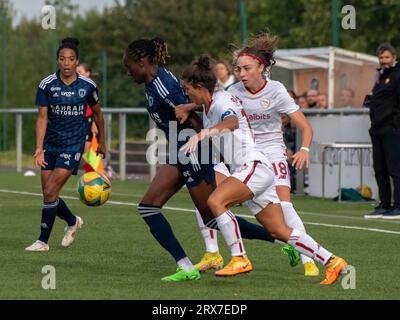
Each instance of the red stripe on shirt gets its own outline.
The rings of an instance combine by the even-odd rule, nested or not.
[[[258,93],[263,90],[266,86],[268,82],[269,81],[264,80],[264,82],[262,86],[258,89],[256,91],[252,91],[252,90],[246,87],[245,87],[247,91],[253,95],[257,94]]]

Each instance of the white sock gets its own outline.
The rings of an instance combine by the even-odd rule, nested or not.
[[[186,258],[183,258],[178,261],[177,262],[178,267],[179,267],[186,271],[191,271],[195,268],[194,267],[192,263],[188,257],[184,257]]]
[[[320,246],[317,242],[308,235],[298,230],[294,229],[293,230],[289,238],[288,243],[298,251],[303,254],[311,258],[324,264],[329,260],[332,255],[332,253],[328,251],[324,248]]]
[[[209,228],[205,225],[199,211],[196,208],[196,214],[195,212],[196,219],[198,224],[206,247],[206,251],[212,253],[218,252],[219,250],[217,238],[217,230]]]
[[[241,256],[245,254],[244,247],[239,228],[238,223],[236,219],[232,213],[228,210],[219,216],[215,219],[218,225],[219,229],[224,237],[225,240],[231,250],[231,256]]]
[[[284,216],[285,221],[288,226],[294,229],[296,229],[305,233],[306,231],[303,223],[301,219],[294,208],[292,203],[283,201],[282,200],[281,205]],[[302,254],[301,253],[301,258],[303,265],[307,262],[313,262],[313,259],[310,258]]]

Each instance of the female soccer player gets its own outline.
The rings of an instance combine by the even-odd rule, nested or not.
[[[241,81],[231,86],[228,90],[241,101],[255,135],[255,139],[257,146],[271,162],[275,173],[275,183],[277,194],[280,200],[286,224],[305,232],[304,224],[296,212],[290,199],[290,177],[286,151],[281,126],[281,114],[288,114],[293,123],[302,131],[302,147],[293,157],[293,164],[299,169],[308,166],[308,153],[312,138],[312,128],[297,105],[280,82],[265,79],[266,69],[272,67],[277,38],[266,35],[262,35],[251,38],[243,49],[235,53],[234,62],[235,68]],[[203,270],[211,267],[213,263],[211,260],[219,255],[218,250],[217,236],[209,237],[206,232],[214,232],[205,228],[201,221],[197,218],[207,248],[214,250],[214,254],[206,253],[198,265]],[[314,261],[306,256],[301,255],[301,259],[304,265],[306,276],[317,276],[319,271]],[[215,166],[217,185],[230,175],[229,170],[222,162]],[[290,247],[285,246],[281,249],[289,256],[292,267],[298,263],[295,253]],[[193,106],[183,106],[178,108],[177,114],[182,120],[186,119],[188,111],[192,110]]]
[[[76,175],[85,143],[86,133],[86,120],[85,116],[87,105],[92,106],[95,121],[99,129],[99,142],[98,153],[105,154],[104,131],[104,121],[99,102],[97,88],[93,81],[77,74],[76,69],[79,62],[79,40],[72,38],[65,38],[58,49],[57,56],[59,71],[50,75],[42,80],[37,91],[36,100],[38,107],[38,113],[36,129],[36,139],[35,164],[41,168],[41,178],[44,203],[42,213],[40,238],[25,250],[30,251],[49,251],[48,241],[56,216],[66,221],[68,226],[61,243],[64,248],[71,245],[75,238],[77,230],[82,226],[83,221],[80,217],[73,215],[63,200],[59,196],[60,191],[71,175]]]
[[[295,228],[291,228],[285,223],[280,202],[275,190],[273,167],[267,158],[257,149],[248,118],[238,99],[226,91],[214,91],[216,80],[213,64],[209,56],[203,55],[197,59],[184,71],[183,76],[184,87],[189,97],[195,104],[203,106],[203,123],[205,129],[193,136],[182,148],[183,152],[190,153],[195,151],[199,142],[214,136],[219,136],[228,130],[232,132],[233,150],[232,154],[228,155],[223,150],[224,162],[231,161],[231,176],[225,179],[210,196],[207,202],[217,219],[224,216],[233,216],[229,209],[233,205],[249,200],[249,206],[259,222],[276,238],[290,245],[303,254],[320,262],[326,266],[326,277],[320,284],[330,284],[335,282],[343,268],[347,265],[344,259],[335,256],[317,243],[307,234]],[[233,257],[228,265],[215,273],[221,276],[229,276],[236,269],[246,270],[251,265],[240,242],[233,242],[231,248]],[[212,226],[216,221],[210,221],[205,225]]]
[[[279,81],[266,80],[264,76],[267,70],[271,68],[274,63],[274,55],[278,38],[267,35],[260,35],[250,39],[246,45],[239,53],[236,66],[241,81],[229,88],[229,92],[240,100],[247,114],[254,132],[257,146],[265,154],[272,164],[275,176],[276,191],[281,203],[285,221],[289,226],[305,232],[304,225],[294,208],[290,198],[290,179],[286,148],[283,139],[281,113],[287,114],[295,125],[302,133],[302,147],[293,156],[293,164],[298,170],[308,166],[308,154],[312,139],[312,128],[302,112],[287,92],[286,88]],[[302,261],[304,265],[306,276],[317,276],[320,272],[312,259],[302,255]],[[229,172],[221,166],[215,169],[223,174]]]
[[[180,124],[177,120],[175,114],[175,105],[187,103],[187,99],[182,89],[180,82],[175,76],[162,66],[168,55],[166,43],[161,38],[149,39],[141,39],[133,41],[126,50],[123,61],[129,75],[139,84],[145,84],[145,92],[148,112],[157,125],[164,133],[170,144],[167,164],[162,164],[138,207],[138,211],[149,227],[152,234],[162,247],[166,249],[174,258],[178,266],[177,272],[161,279],[165,281],[174,281],[195,280],[200,278],[200,274],[194,267],[176,238],[168,222],[161,213],[161,208],[185,183],[196,207],[205,221],[215,220],[213,214],[207,205],[207,200],[215,187],[215,174],[211,160],[201,164],[194,155],[188,156],[178,150],[186,143],[188,130],[194,134],[193,125],[197,126],[197,131],[201,129],[201,120],[193,112],[191,116],[191,123]],[[213,227],[219,228],[228,244],[235,242],[242,243],[238,225],[245,238],[273,241],[272,237],[260,226],[251,223],[241,218],[227,215],[220,218]],[[184,134],[184,140],[176,139]],[[241,273],[242,269],[235,272]]]

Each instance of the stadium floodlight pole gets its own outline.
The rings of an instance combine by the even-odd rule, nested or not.
[[[246,0],[240,0],[240,21],[241,39],[241,44],[244,44],[247,39],[247,17],[246,4]]]
[[[340,31],[339,20],[339,0],[332,0],[331,4],[332,14],[332,46],[337,47],[341,46],[340,45],[339,35]]]
[[[6,4],[0,8],[1,10],[0,17],[2,21],[3,30],[2,35],[2,64],[3,68],[2,77],[3,81],[2,100],[2,107],[6,112],[8,101],[7,96],[8,90],[7,85],[8,87],[8,80],[7,78],[8,74],[7,65],[8,61],[7,57],[8,53],[8,11],[7,2]],[[2,141],[3,139],[2,148],[3,151],[7,150],[7,137],[8,129],[7,122],[8,124],[7,117],[7,113],[3,111],[3,120]]]

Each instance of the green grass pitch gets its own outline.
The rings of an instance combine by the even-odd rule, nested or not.
[[[0,173],[0,285],[0,299],[150,299],[154,300],[171,299],[377,299],[400,299],[400,284],[398,280],[400,255],[400,221],[366,221],[362,216],[373,208],[373,204],[339,204],[329,200],[324,201],[310,197],[294,197],[293,201],[302,218],[309,233],[320,243],[331,251],[346,258],[356,271],[356,288],[344,290],[340,280],[332,286],[318,285],[322,278],[304,278],[302,266],[290,267],[287,258],[280,251],[279,246],[259,241],[244,240],[248,255],[255,267],[252,273],[231,278],[217,278],[210,272],[203,274],[200,281],[177,283],[161,283],[161,277],[173,273],[176,267],[174,261],[155,241],[137,212],[136,207],[147,187],[146,182],[123,182],[113,181],[113,190],[110,201],[104,206],[97,208],[89,208],[80,203],[75,196],[76,177],[72,177],[62,192],[71,210],[82,217],[85,223],[78,233],[75,243],[68,249],[62,248],[60,244],[63,234],[64,222],[57,219],[49,242],[50,251],[46,253],[30,253],[23,250],[38,237],[42,203],[39,177],[25,177],[16,173]],[[184,189],[170,200],[163,211],[190,258],[195,262],[202,256],[204,246],[193,213],[188,210],[194,209],[186,189]],[[42,268],[46,265],[54,266],[56,271],[56,290],[46,290],[42,289]],[[230,257],[222,236],[218,237],[221,251],[227,263]],[[246,206],[235,208],[235,213],[248,215]]]

